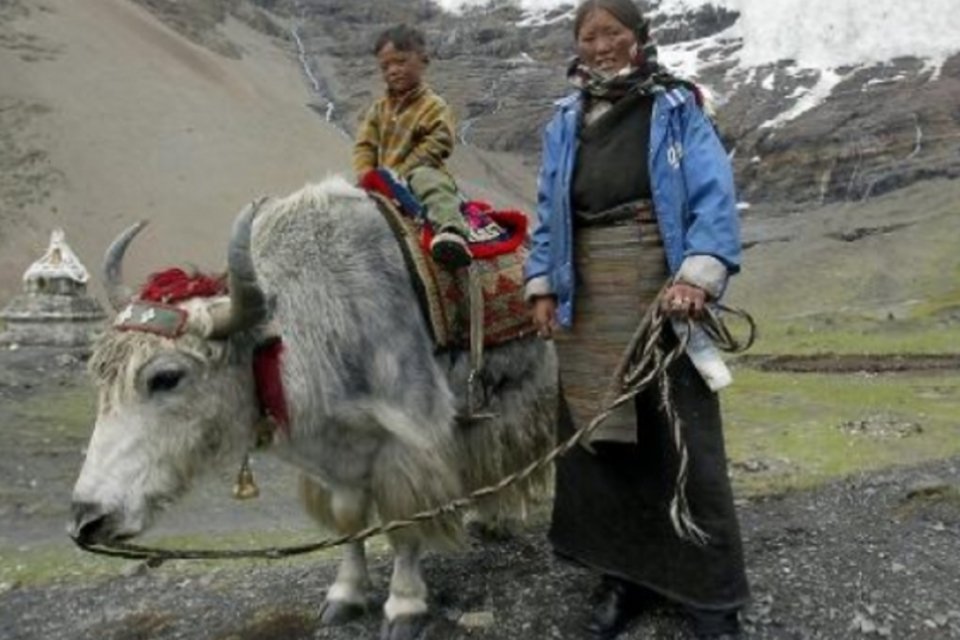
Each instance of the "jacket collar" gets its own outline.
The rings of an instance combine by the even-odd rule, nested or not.
[[[430,90],[426,83],[421,84],[403,94],[395,95],[388,92],[385,95],[386,102],[390,109],[397,111],[403,110],[419,100],[429,92]]]

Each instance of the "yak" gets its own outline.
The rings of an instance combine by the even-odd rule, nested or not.
[[[301,471],[300,495],[307,511],[319,524],[340,534],[356,533],[378,517],[383,523],[441,505],[524,467],[553,447],[557,395],[556,359],[551,343],[526,334],[485,351],[482,380],[488,420],[463,422],[471,367],[469,349],[436,349],[394,232],[368,194],[333,176],[285,196],[251,202],[236,218],[227,251],[227,287],[176,301],[145,304],[122,283],[122,258],[143,224],[126,229],[107,249],[104,264],[105,288],[118,316],[95,346],[88,367],[99,391],[95,426],[73,494],[69,534],[82,543],[106,543],[139,535],[208,468],[241,460],[262,431],[263,415],[254,372],[256,350],[268,340],[282,341],[277,367],[284,399],[284,425],[270,433],[269,449]],[[427,589],[419,567],[424,550],[458,541],[464,526],[459,516],[450,516],[387,534],[395,556],[381,637],[390,640],[416,638],[428,618]],[[363,542],[346,544],[336,577],[322,604],[323,624],[342,624],[368,611],[372,591]],[[504,522],[546,484],[547,470],[478,504],[478,511],[488,522]]]

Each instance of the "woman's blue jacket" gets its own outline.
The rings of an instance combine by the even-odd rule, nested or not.
[[[648,162],[653,204],[658,220],[670,271],[674,276],[706,288],[715,298],[722,294],[727,276],[739,271],[741,252],[738,215],[731,164],[714,128],[699,106],[693,93],[684,87],[654,94]],[[525,266],[527,296],[555,295],[557,299],[557,320],[564,327],[572,324],[575,286],[572,234],[571,190],[582,107],[581,94],[577,93],[558,101],[554,116],[544,131],[542,157],[538,181],[537,223],[532,234],[532,247]]]

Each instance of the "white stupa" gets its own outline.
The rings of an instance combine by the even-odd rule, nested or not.
[[[89,344],[101,329],[106,315],[100,304],[87,294],[86,287],[90,275],[66,241],[63,229],[56,229],[52,232],[49,246],[45,254],[28,268],[23,276],[24,293],[14,298],[0,313],[0,319],[5,325],[5,331],[0,334],[0,344],[28,346],[33,345],[81,346]]]

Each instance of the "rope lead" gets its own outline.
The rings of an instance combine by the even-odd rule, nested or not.
[[[670,400],[667,371],[672,363],[683,354],[687,344],[686,336],[680,338],[675,346],[665,354],[660,346],[665,317],[661,311],[658,298],[645,313],[631,339],[614,374],[623,392],[587,424],[544,456],[495,484],[481,488],[441,506],[384,524],[369,527],[353,534],[324,539],[316,542],[290,546],[247,549],[169,549],[116,542],[90,544],[74,539],[75,543],[86,551],[106,556],[147,561],[151,568],[173,559],[277,559],[314,552],[358,541],[454,513],[470,506],[479,499],[488,497],[528,478],[566,453],[598,428],[614,410],[632,399],[655,380],[660,384],[662,402],[670,420],[672,435],[680,460],[675,494],[669,508],[669,516],[678,535],[699,545],[707,544],[708,535],[694,523],[685,494],[689,457],[682,435],[683,427]],[[754,321],[745,311],[715,304],[717,310],[709,309],[700,324],[722,350],[736,354],[745,350],[754,342],[756,328]],[[750,334],[745,342],[736,341],[715,311],[729,313],[747,322]]]

